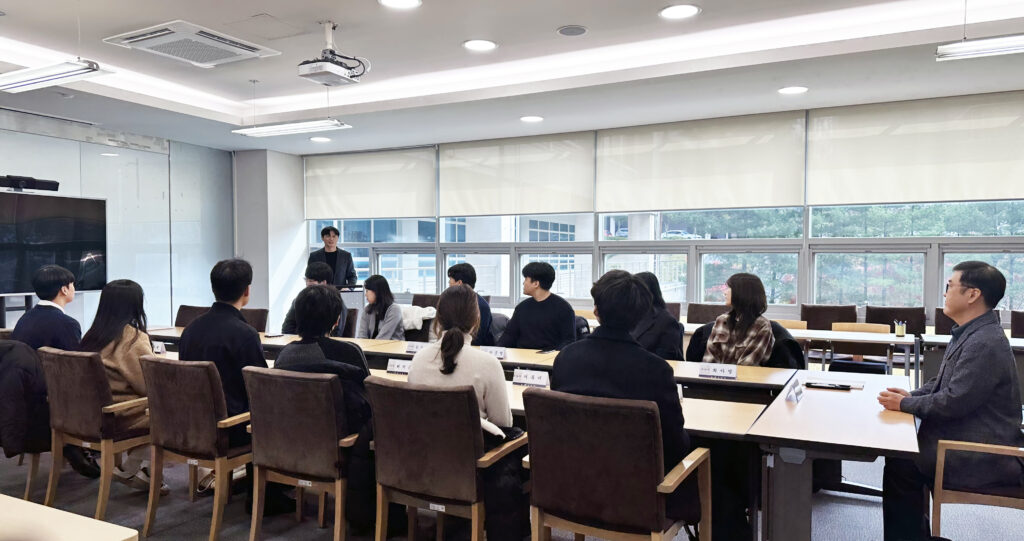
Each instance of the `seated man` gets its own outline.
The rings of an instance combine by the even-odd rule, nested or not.
[[[886,458],[883,478],[883,502],[884,536],[885,541],[924,540],[930,539],[930,526],[926,503],[927,492],[934,484],[938,440],[957,440],[1019,447],[1024,446],[1024,436],[1021,432],[1021,397],[1014,357],[994,310],[1004,295],[1007,281],[1000,271],[985,262],[967,261],[955,266],[946,288],[944,313],[956,322],[937,376],[912,392],[892,387],[879,394],[878,400],[886,409],[910,413],[921,419],[918,434],[920,453],[916,459]],[[945,463],[945,485],[950,488],[977,489],[1001,486],[1024,486],[1024,460],[1015,457],[974,453],[949,453]]]
[[[479,328],[476,335],[472,341],[472,345],[479,346],[493,346],[495,343],[491,330],[491,324],[492,320],[491,311],[488,303],[478,294],[477,299],[480,316],[479,321]],[[449,268],[447,272],[449,279],[449,286],[464,284],[475,290],[476,278],[476,273],[474,267],[468,263],[459,263]]]
[[[555,271],[551,265],[545,262],[531,262],[523,268],[523,294],[530,296],[516,307],[508,325],[498,342],[497,346],[543,350],[554,350],[559,349],[575,341],[575,314],[570,304],[559,296],[550,292],[555,276]]]
[[[57,265],[46,265],[35,272],[32,281],[36,295],[40,299],[37,305],[27,311],[18,321],[11,335],[11,339],[23,342],[35,349],[42,347],[52,347],[73,352],[78,349],[82,336],[80,324],[73,318],[65,314],[65,306],[74,300],[75,290],[75,276],[68,270]]]
[[[305,282],[306,286],[330,284],[333,275],[330,267],[327,263],[315,262],[307,265],[305,272]],[[295,304],[296,300],[294,300],[285,317],[282,327],[282,333],[287,334],[298,334],[295,312]],[[330,336],[341,336],[345,326],[347,314],[347,309],[342,300],[340,318],[337,319],[337,326],[330,330]]]

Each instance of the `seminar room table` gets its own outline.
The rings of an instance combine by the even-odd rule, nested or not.
[[[886,410],[877,402],[877,394],[888,387],[907,388],[908,378],[904,376],[800,371],[787,388],[764,412],[747,433],[748,438],[761,443],[761,448],[770,454],[767,458],[769,479],[763,516],[767,524],[763,530],[771,541],[809,541],[811,537],[812,459],[818,458],[874,461],[878,456],[912,458],[919,453],[915,420],[911,414]],[[863,383],[864,387],[847,391],[804,388],[801,384],[808,380],[822,380]],[[797,402],[787,400],[788,391],[798,386],[803,387],[803,397]]]
[[[31,502],[0,494],[0,539],[15,539],[57,541],[135,541],[139,539],[138,532],[132,529]]]

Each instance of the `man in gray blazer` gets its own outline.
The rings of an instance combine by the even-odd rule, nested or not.
[[[912,393],[894,387],[880,393],[878,400],[886,409],[910,413],[921,419],[918,435],[920,454],[915,460],[887,458],[883,476],[883,516],[886,541],[925,540],[931,538],[927,502],[928,491],[934,484],[938,441],[944,439],[1024,447],[1024,436],[1021,432],[1021,396],[1014,358],[1005,334],[993,310],[1005,293],[1006,280],[1002,273],[987,263],[968,261],[956,265],[947,284],[944,313],[956,322],[937,376]],[[947,488],[980,489],[1003,486],[1024,486],[1024,461],[1015,457],[974,453],[950,453],[945,463],[945,484]]]
[[[326,263],[333,269],[333,279],[330,283],[336,286],[356,285],[357,276],[351,254],[337,247],[340,233],[338,229],[332,226],[327,226],[321,230],[321,237],[324,243],[324,247],[311,253],[306,265],[317,262]]]

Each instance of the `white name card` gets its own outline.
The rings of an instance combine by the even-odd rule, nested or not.
[[[297,483],[299,487],[312,487],[312,481],[308,480],[298,480],[298,482]]]
[[[737,379],[737,366],[732,364],[708,363],[701,363],[698,369],[698,377],[731,380]]]
[[[681,384],[677,382],[677,391],[679,399],[682,400],[683,398],[683,389]]]
[[[393,358],[388,360],[387,371],[388,373],[408,375],[412,360],[394,359]]]
[[[789,402],[798,403],[801,401],[804,395],[804,390],[803,383],[794,378],[794,383],[790,385],[790,387],[786,395],[785,400]]]
[[[429,509],[436,512],[444,513],[446,508],[444,504],[429,503]]]
[[[152,343],[154,354],[158,355],[162,355],[167,352],[165,343],[160,341],[154,341]]]
[[[513,375],[513,384],[545,388],[549,386],[549,373],[545,371],[528,370],[520,369],[515,369]]]
[[[198,459],[191,458],[193,459],[187,459],[187,464],[191,466],[197,466],[200,464],[199,463]]]
[[[506,358],[506,347],[486,346],[481,346],[480,349],[485,352],[490,354],[497,358],[497,359],[502,360]]]
[[[414,354],[428,346],[428,343],[424,342],[406,342],[406,354]]]

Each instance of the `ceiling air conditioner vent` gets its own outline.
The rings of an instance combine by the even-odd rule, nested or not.
[[[181,20],[170,22],[105,38],[106,43],[139,50],[189,63],[198,67],[211,68],[221,64],[254,58],[279,55],[280,52],[215,32],[209,29]]]

